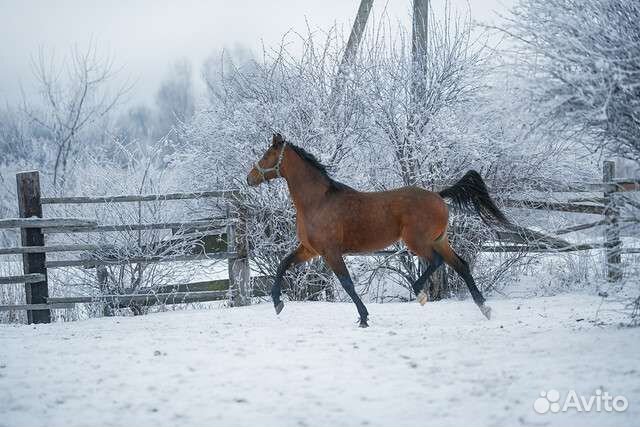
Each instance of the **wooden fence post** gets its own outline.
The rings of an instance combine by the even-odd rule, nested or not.
[[[99,288],[100,295],[110,294],[109,290],[107,286],[109,274],[106,266],[96,266],[96,276]],[[111,303],[105,301],[103,304],[103,316],[108,317],[113,316],[113,307]]]
[[[605,187],[604,195],[605,217],[606,222],[605,235],[606,269],[607,277],[610,282],[614,282],[618,281],[622,278],[621,261],[621,247],[619,223],[619,210],[615,196],[616,189]],[[603,161],[603,183],[608,184],[614,181],[615,175],[615,162],[611,161]]]
[[[21,218],[30,218],[35,217],[42,218],[42,210],[39,171],[29,171],[16,174],[17,186],[17,194],[19,206],[19,214]],[[46,259],[46,253],[24,253],[23,258],[23,269],[25,274],[39,273],[44,275],[45,280],[38,282],[25,284],[26,304],[47,304],[48,294],[47,270],[45,265]],[[21,238],[22,246],[44,246],[44,235],[40,228],[21,228]],[[51,317],[50,309],[43,310],[27,310],[28,323],[51,323]]]
[[[235,221],[229,221],[227,228],[227,243],[228,251],[231,255],[228,259],[230,302],[230,306],[243,306],[250,305],[252,293],[250,282],[250,272],[246,234],[246,211],[239,202],[236,206],[238,213],[237,217]]]

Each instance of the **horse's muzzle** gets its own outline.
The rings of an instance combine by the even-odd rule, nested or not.
[[[247,184],[251,187],[255,187],[259,185],[262,181],[262,179],[259,174],[255,169],[252,169],[250,173],[247,175],[246,180]]]

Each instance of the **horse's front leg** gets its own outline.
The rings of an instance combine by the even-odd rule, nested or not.
[[[278,266],[274,283],[271,290],[272,299],[275,307],[276,314],[280,313],[284,307],[284,303],[280,300],[281,294],[281,287],[285,272],[292,266],[305,262],[313,257],[313,253],[300,244],[296,249],[285,257]]]
[[[368,327],[368,310],[361,300],[355,289],[354,285],[341,253],[330,253],[323,256],[325,261],[334,272],[338,278],[342,286],[355,304],[359,314],[359,326],[363,328]]]

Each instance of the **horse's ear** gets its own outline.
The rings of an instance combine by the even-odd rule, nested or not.
[[[274,133],[272,139],[272,145],[276,145],[281,143],[285,140],[284,139],[280,133]]]

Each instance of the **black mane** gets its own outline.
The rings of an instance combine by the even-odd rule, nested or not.
[[[329,182],[330,188],[333,190],[354,190],[345,184],[339,182],[330,177],[327,170],[327,167],[318,160],[315,156],[304,149],[300,147],[289,142],[287,142],[290,148],[294,150],[301,158],[311,166],[318,170]]]

